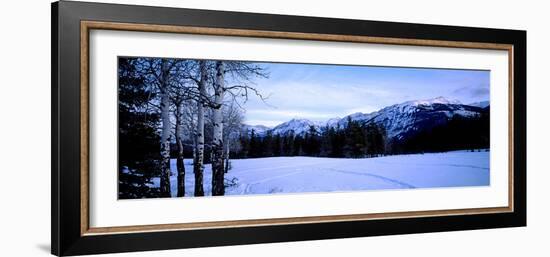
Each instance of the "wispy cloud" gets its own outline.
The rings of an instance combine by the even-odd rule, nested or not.
[[[485,87],[481,86],[474,87],[472,86],[465,86],[463,87],[457,88],[457,89],[453,91],[453,94],[458,96],[463,95],[467,95],[473,97],[488,97],[490,93],[490,90],[488,86]]]

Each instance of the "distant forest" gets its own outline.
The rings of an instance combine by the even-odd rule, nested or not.
[[[448,151],[457,150],[469,150],[489,148],[489,110],[478,116],[469,118],[458,116],[451,118],[448,123],[418,132],[402,140],[388,139],[385,129],[381,126],[371,123],[364,124],[359,121],[348,119],[345,126],[336,128],[327,126],[318,131],[312,125],[304,136],[290,133],[283,135],[267,133],[261,136],[253,131],[241,134],[239,138],[240,146],[232,152],[232,158],[255,158],[262,157],[295,156],[333,157],[346,158],[365,158],[386,155]]]

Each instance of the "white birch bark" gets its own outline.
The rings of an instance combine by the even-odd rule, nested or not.
[[[212,152],[212,195],[224,195],[225,191],[224,182],[224,177],[225,169],[224,171],[223,144],[223,113],[222,107],[224,95],[224,88],[225,84],[224,80],[225,72],[225,63],[221,61],[216,61],[216,77],[214,87],[214,102],[215,108],[213,108],[213,129]]]
[[[197,118],[196,141],[195,157],[194,166],[195,183],[194,194],[196,196],[204,196],[203,180],[204,164],[204,146],[205,142],[204,137],[204,104],[202,98],[206,96],[206,92],[207,70],[205,61],[200,61],[199,65],[200,67],[200,79],[198,84],[199,94],[199,98],[197,101]]]
[[[171,197],[170,184],[170,177],[171,173],[170,166],[170,132],[171,128],[170,119],[170,109],[169,111],[170,104],[170,100],[168,84],[168,76],[169,74],[167,61],[162,60],[161,67],[161,79],[160,84],[161,104],[161,119],[162,123],[161,142],[160,150],[161,160],[161,169],[160,186],[161,196],[166,197]]]
[[[183,137],[183,121],[182,102],[176,104],[176,113],[175,111],[176,125],[175,131],[177,150],[177,170],[178,174],[177,179],[177,197],[181,197],[185,196],[185,171],[184,160]]]
[[[226,147],[225,158],[225,162],[224,173],[228,173],[229,169],[230,146],[230,141],[228,137],[225,142],[227,146]]]

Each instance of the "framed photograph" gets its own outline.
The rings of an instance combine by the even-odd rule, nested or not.
[[[52,4],[52,254],[74,255],[337,238],[526,226],[526,31],[276,15],[61,1]]]

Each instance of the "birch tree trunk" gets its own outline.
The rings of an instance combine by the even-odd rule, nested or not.
[[[229,159],[230,155],[229,157],[230,151],[230,143],[229,139],[226,139],[226,142],[225,142],[227,146],[226,145],[225,162],[224,173],[228,173],[229,167]]]
[[[196,144],[194,166],[195,185],[194,192],[194,196],[204,196],[203,180],[204,164],[204,146],[205,142],[204,137],[204,105],[202,97],[206,97],[206,92],[207,70],[205,61],[200,61],[200,72],[201,76],[198,84],[199,94],[199,98],[197,101],[197,119],[196,140]]]
[[[177,156],[177,170],[178,174],[177,181],[177,197],[181,197],[185,196],[185,170],[184,161],[183,138],[183,114],[181,108],[181,103],[177,103],[176,106],[175,119],[176,117],[176,126],[175,130],[176,134]]]
[[[224,172],[223,143],[223,118],[222,107],[224,95],[224,87],[225,63],[221,61],[216,61],[216,77],[214,87],[214,101],[215,107],[213,110],[213,130],[212,153],[212,195],[217,196],[224,195],[225,191],[224,182]]]
[[[161,109],[161,118],[162,124],[161,143],[160,147],[161,163],[160,191],[162,197],[171,197],[170,184],[170,177],[171,173],[170,166],[170,127],[171,127],[169,114],[170,102],[169,90],[168,81],[168,77],[169,73],[167,60],[162,60],[161,67],[161,75],[160,87],[161,101],[160,105]]]

